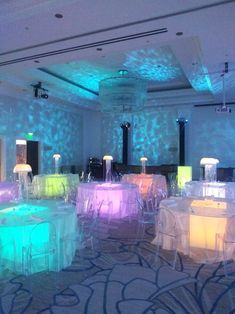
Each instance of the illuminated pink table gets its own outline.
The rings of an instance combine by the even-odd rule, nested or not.
[[[9,202],[9,201],[17,199],[18,195],[18,186],[16,182],[0,182],[0,203],[2,203]]]
[[[101,203],[100,215],[109,215],[109,219],[114,218],[119,218],[129,216],[137,213],[138,209],[138,204],[137,200],[139,196],[138,186],[132,184],[114,183],[108,183],[92,182],[90,183],[82,183],[78,186],[77,195],[77,205],[76,205],[78,213],[84,213],[86,210],[91,209],[97,210]]]
[[[124,174],[122,178],[122,182],[130,183],[133,184],[137,184],[139,188],[139,191],[142,197],[145,197],[150,190],[152,194],[159,200],[167,196],[167,187],[166,180],[165,176],[161,175],[151,174]]]

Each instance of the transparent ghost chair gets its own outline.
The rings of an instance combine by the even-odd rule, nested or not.
[[[29,241],[28,245],[23,247],[22,252],[22,270],[25,275],[29,275],[34,272],[43,271],[48,271],[52,270],[57,271],[59,270],[59,263],[58,254],[57,239],[56,228],[54,224],[50,221],[41,221],[34,226],[31,231],[29,237]]]
[[[186,236],[183,233],[183,232],[178,223],[177,218],[174,214],[174,212],[165,207],[163,208],[160,207],[158,215],[158,218],[156,222],[156,239],[155,237],[156,245],[156,260],[159,261],[160,257],[160,247],[174,252],[174,258],[172,263],[172,267],[174,270],[176,266],[177,256],[179,245],[182,236]],[[186,232],[186,233],[188,237],[188,233]]]
[[[12,240],[8,240],[4,241],[0,240],[0,278],[5,276],[6,273],[11,272],[15,272],[15,263],[16,255],[15,242]]]
[[[158,211],[152,199],[153,198],[149,198],[145,197],[144,199],[138,198],[137,197],[138,209],[138,222],[137,239],[143,239],[145,235],[145,230],[146,226],[153,225],[155,224],[157,219],[158,213]]]

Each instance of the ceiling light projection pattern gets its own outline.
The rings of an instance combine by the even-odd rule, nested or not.
[[[194,67],[188,78],[192,86],[196,91],[203,92],[208,91],[212,92],[213,90],[209,75],[207,68],[201,65],[199,60]]]
[[[72,62],[68,64],[55,65],[48,67],[49,70],[54,72],[69,79],[74,82],[83,86],[95,92],[99,92],[99,84],[100,80],[101,80],[114,75],[114,71],[110,71],[109,69],[85,62]],[[95,99],[98,97],[93,94],[80,88],[76,87],[72,87],[71,92],[78,95],[83,98],[91,99]]]
[[[223,88],[223,79],[222,81],[221,73],[216,73],[218,74],[213,74],[211,75],[212,79],[211,80],[213,88],[212,92],[216,95],[217,93],[218,95],[221,94],[222,96]],[[230,72],[231,73],[226,73],[225,86],[225,92],[227,89],[234,88],[235,90],[235,71],[234,73]]]
[[[126,60],[123,65],[133,73],[138,76],[148,80],[153,80],[161,82],[172,80],[178,78],[184,77],[184,75],[179,64],[178,64],[176,59],[169,47],[165,47],[157,49],[147,49],[149,50],[144,49],[133,51],[126,55]]]

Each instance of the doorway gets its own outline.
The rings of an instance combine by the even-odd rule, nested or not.
[[[32,169],[32,174],[33,176],[38,174],[39,172],[39,141],[23,140],[18,139],[17,141],[16,139],[16,163],[26,163],[30,165]]]

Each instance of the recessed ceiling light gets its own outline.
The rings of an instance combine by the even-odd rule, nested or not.
[[[100,51],[104,50],[100,47],[95,49],[98,51]]]
[[[57,13],[56,12],[55,17],[59,19],[63,18],[63,15],[59,13]]]
[[[26,25],[25,30],[29,30],[29,27],[27,26]]]
[[[183,34],[183,32],[177,32],[176,35],[178,36],[182,36]]]

